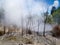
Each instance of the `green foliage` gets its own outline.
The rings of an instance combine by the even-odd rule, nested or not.
[[[48,23],[50,24],[55,23],[60,24],[60,7],[56,9],[54,8],[56,7],[53,7],[51,13],[51,15],[45,14],[47,15],[45,20],[47,24]]]
[[[60,7],[57,9],[56,9],[52,15],[53,15],[53,17],[56,15],[60,15]]]
[[[57,22],[55,23],[60,24],[60,6],[57,10],[56,8],[56,12],[55,10],[52,15],[53,17],[54,22]]]
[[[53,17],[50,15],[49,14],[46,20],[46,24],[47,23],[51,24],[55,22],[53,22]]]
[[[54,23],[52,15],[48,15],[48,11],[45,13],[44,14],[45,19],[44,22],[50,24]]]
[[[51,12],[52,15],[56,10],[56,7],[54,6],[53,5]]]

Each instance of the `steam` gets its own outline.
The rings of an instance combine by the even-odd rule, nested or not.
[[[40,15],[42,13],[46,11],[47,5],[46,3],[42,2],[39,3],[34,1],[35,0],[2,0],[4,1],[3,5],[4,3],[3,7],[5,11],[5,19],[6,23],[19,25],[21,24],[21,19],[23,15],[23,18],[27,18],[25,17],[31,13],[31,15],[36,14],[36,15]]]
[[[22,14],[23,16],[28,14],[26,13],[27,11],[25,9],[25,3],[24,5],[25,2],[21,0],[5,0],[4,4],[5,14],[5,19],[6,23],[12,24],[16,24],[20,25],[21,23],[20,22]],[[24,11],[24,12],[23,13],[23,11]]]
[[[3,2],[3,7],[5,15],[4,14],[5,18],[4,20],[6,21],[3,23],[7,24],[11,24],[19,26],[21,26],[21,21],[23,24],[25,27],[26,22],[27,21],[25,21],[27,16],[32,15],[34,19],[34,23],[33,26],[34,26],[33,28],[32,26],[33,30],[38,31],[37,28],[38,30],[38,27],[34,28],[36,26],[37,26],[37,20],[39,19],[41,23],[42,23],[42,20],[44,20],[42,16],[45,11],[46,13],[48,6],[48,4],[42,1],[38,1],[40,2],[33,0],[2,0]],[[42,29],[39,31],[43,31],[44,25],[44,24],[41,24],[39,28]],[[48,24],[46,27],[46,31],[47,30],[49,30],[50,27],[51,30],[50,26]],[[22,21],[22,17],[23,18],[23,22]],[[48,28],[48,29],[47,29],[47,26]],[[37,15],[37,16],[36,17],[36,15]]]

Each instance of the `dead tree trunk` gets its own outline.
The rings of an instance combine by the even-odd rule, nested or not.
[[[45,38],[45,24],[44,22],[44,28],[43,35]]]
[[[21,22],[22,32],[22,37],[23,35],[23,15],[21,18]]]
[[[5,35],[5,31],[6,27],[4,25],[4,33]]]

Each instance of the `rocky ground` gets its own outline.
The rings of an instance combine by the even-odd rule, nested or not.
[[[20,30],[22,29],[17,29],[15,26],[12,28],[13,27],[7,28],[5,30],[7,30],[5,34],[2,33],[4,35],[0,36],[0,45],[60,45],[60,39],[53,37],[52,36],[47,34],[46,37],[45,37],[40,34],[40,35],[35,32],[35,34],[33,31],[31,35],[31,32],[29,32],[26,34],[25,32],[22,36],[21,31],[20,32],[18,31],[15,32],[15,30]],[[3,31],[4,31],[4,27],[5,26],[0,26],[0,31]],[[11,31],[8,33],[7,33],[9,28],[10,31],[11,30],[13,30],[13,32]],[[14,29],[14,27],[15,27],[15,28]],[[11,28],[11,29],[10,30],[10,28]],[[1,32],[0,33],[1,35]],[[28,34],[28,33],[29,33],[30,34]]]
[[[60,39],[55,39],[57,38],[52,37],[49,35],[45,36],[47,37],[39,36],[29,35],[17,36],[8,36],[4,35],[6,36],[1,36],[0,39],[0,45],[59,45],[60,43]]]

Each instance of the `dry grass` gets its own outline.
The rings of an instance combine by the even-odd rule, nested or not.
[[[16,41],[17,39],[17,38],[13,36],[6,39],[11,40],[12,40]]]
[[[33,41],[30,39],[25,38],[21,41],[24,42],[26,44],[33,44]]]

